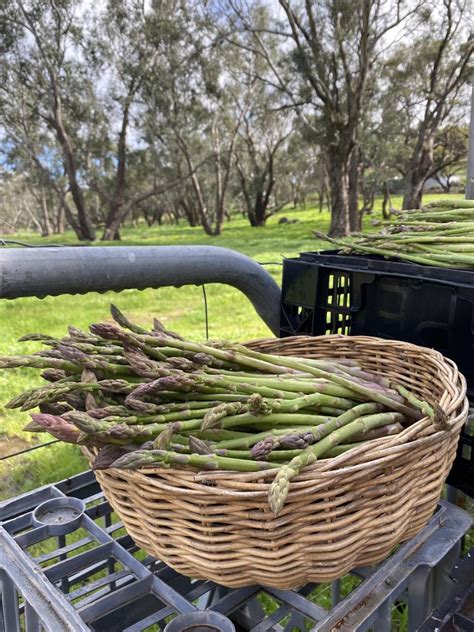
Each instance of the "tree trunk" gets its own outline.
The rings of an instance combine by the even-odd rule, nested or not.
[[[58,206],[56,213],[55,226],[54,232],[61,235],[64,234],[65,228],[65,213],[64,208],[61,202]]]
[[[318,197],[318,205],[319,213],[322,213],[323,209],[324,201],[324,191],[320,189],[319,189],[317,193]]]
[[[120,227],[125,218],[131,210],[130,204],[124,209],[124,201],[126,186],[126,162],[127,158],[126,145],[127,134],[129,119],[129,111],[130,103],[128,99],[124,106],[122,117],[122,122],[119,134],[117,146],[117,166],[115,178],[115,185],[110,205],[110,209],[106,219],[105,227],[102,239],[103,241],[114,240],[120,240]]]
[[[261,201],[257,199],[252,209],[248,209],[247,216],[251,227],[260,227],[264,226],[267,218],[265,210],[262,206]]]
[[[390,219],[391,215],[391,209],[390,211],[391,202],[389,186],[388,181],[384,181],[384,196],[382,206],[382,214],[384,219],[386,220]]]
[[[329,231],[329,235],[333,237],[349,236],[350,232],[349,215],[349,161],[350,155],[346,154],[337,147],[330,145],[328,151],[328,171],[331,202],[331,222]]]
[[[52,233],[52,229],[50,220],[49,213],[44,187],[40,185],[40,195],[41,217],[40,221],[41,225],[41,233],[42,237],[49,237]]]
[[[120,229],[122,222],[122,203],[116,200],[113,200],[110,205],[108,214],[106,218],[104,231],[101,239],[103,241],[120,240]]]
[[[143,216],[148,227],[152,227],[153,223],[154,225],[155,218],[153,213],[150,214],[148,210],[144,210],[143,212]]]
[[[183,210],[190,227],[195,227],[199,224],[199,219],[197,214],[195,208],[191,206],[183,199],[179,203],[179,204]]]
[[[350,158],[348,179],[349,187],[348,197],[349,201],[349,228],[351,233],[355,232],[357,233],[361,231],[361,214],[359,210],[359,151],[357,145],[352,150]]]
[[[408,174],[407,176],[403,200],[402,209],[416,209],[420,208],[422,199],[422,193],[425,180],[424,179],[420,180],[416,175],[412,175]]]
[[[369,215],[373,214],[373,210],[375,201],[375,191],[372,187],[369,192],[365,195],[364,196],[363,212],[364,212]]]
[[[87,241],[87,236],[83,232],[81,226],[76,219],[67,201],[65,193],[59,186],[55,185],[55,189],[59,198],[61,206],[64,210],[65,218],[70,226],[73,230],[80,241]]]
[[[225,203],[223,199],[219,204],[218,208],[216,210],[216,220],[214,228],[211,234],[214,236],[218,236],[222,234],[222,228],[224,220],[225,214],[223,204]]]
[[[252,227],[259,227],[264,226],[268,215],[266,213],[270,194],[273,183],[270,185],[270,191],[264,191],[262,185],[263,185],[262,178],[260,178],[259,182],[255,183],[257,189],[253,203],[249,209],[248,215],[249,221]]]
[[[26,201],[23,201],[23,205],[29,216],[34,225],[40,234],[42,234],[43,230],[41,223],[33,211],[29,206]]]
[[[104,231],[101,239],[102,241],[121,240],[120,229],[122,221],[122,204],[115,201],[111,203],[109,211],[107,215]]]
[[[420,208],[422,199],[423,187],[428,177],[433,165],[433,146],[434,142],[432,136],[425,136],[423,142],[420,141],[415,149],[407,172],[405,176],[405,185],[402,209],[413,209]]]
[[[216,233],[213,229],[208,215],[208,211],[205,203],[200,184],[195,172],[192,172],[191,180],[196,197],[198,212],[200,221],[203,228],[206,234],[210,236],[219,235],[220,231]],[[194,170],[194,167],[191,162],[189,164],[191,169]]]
[[[95,232],[86,209],[81,187],[77,178],[77,166],[71,141],[65,129],[63,122],[61,100],[55,84],[54,86],[53,126],[62,149],[64,166],[68,180],[69,185],[69,189],[77,211],[77,223],[81,229],[75,232],[80,240],[94,241],[96,237]]]
[[[327,166],[324,167],[325,174],[324,172],[323,185],[323,204],[324,202],[324,197],[326,200],[328,211],[331,207],[331,196],[329,182],[329,178],[327,170]]]

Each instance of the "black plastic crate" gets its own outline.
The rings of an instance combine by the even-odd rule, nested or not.
[[[402,340],[437,349],[455,361],[470,383],[474,384],[474,271],[454,270],[387,261],[379,257],[343,256],[328,251],[325,253],[302,253],[299,258],[284,260],[281,315],[281,336],[301,334],[319,335],[339,333],[355,335],[369,335]]]
[[[280,336],[333,334],[364,335],[401,340],[436,349],[454,361],[467,379],[471,401],[474,401],[474,271],[447,269],[386,260],[381,257],[339,255],[336,250],[321,253],[305,252],[297,258],[285,259],[283,268]],[[474,496],[474,437],[462,432],[457,456],[449,482],[470,495]]]

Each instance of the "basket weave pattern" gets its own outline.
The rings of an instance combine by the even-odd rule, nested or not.
[[[434,510],[455,455],[459,434],[467,415],[466,384],[455,365],[437,352],[406,343],[363,337],[335,336],[257,340],[249,344],[251,348],[272,353],[320,358],[347,357],[357,359],[363,368],[390,377],[430,403],[438,402],[447,414],[450,431],[437,431],[429,419],[422,419],[397,435],[376,440],[331,459],[323,459],[307,468],[292,481],[289,494],[281,512],[276,518],[268,507],[267,492],[275,472],[240,473],[220,471],[200,472],[176,468],[149,468],[136,471],[107,470],[95,472],[103,491],[137,545],[186,576],[209,579],[226,586],[239,587],[254,584],[291,588],[310,582],[332,581],[356,567],[374,564],[386,557],[397,544],[412,537],[426,525]]]

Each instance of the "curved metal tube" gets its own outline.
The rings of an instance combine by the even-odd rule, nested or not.
[[[249,298],[258,314],[275,334],[279,335],[280,288],[270,275],[254,260],[233,250],[212,246],[187,246],[85,247],[11,248],[0,249],[0,298],[15,298],[29,296],[44,297],[48,295],[75,294],[113,290],[156,288],[167,286],[200,285],[207,283],[223,283],[237,288]]]

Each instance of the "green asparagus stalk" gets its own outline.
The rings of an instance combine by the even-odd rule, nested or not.
[[[234,402],[232,403],[227,403],[221,404],[210,409],[205,413],[201,427],[204,430],[219,427],[221,420],[226,417],[238,414],[247,413],[249,410],[249,405],[241,402]]]
[[[289,433],[302,431],[300,427],[285,426],[281,428],[272,428],[268,430],[237,437],[230,437],[227,439],[223,438],[222,440],[216,439],[219,443],[219,448],[234,449],[243,449],[250,448],[260,441],[264,440],[268,437],[278,437]],[[201,431],[198,436],[202,437],[206,434]],[[323,419],[322,423],[329,421],[328,417]],[[208,435],[203,437],[208,438],[212,440],[212,436]],[[216,431],[219,432],[226,432],[224,431]]]
[[[274,513],[278,514],[282,508],[289,491],[290,481],[301,472],[303,468],[313,463],[329,449],[355,436],[363,434],[376,427],[403,421],[403,416],[399,413],[378,413],[361,417],[341,427],[327,435],[317,443],[304,450],[300,455],[296,457],[288,464],[281,467],[269,489],[269,505]]]
[[[54,368],[74,373],[82,372],[80,367],[66,360],[51,358],[45,358],[38,356],[31,355],[29,356],[0,356],[0,369],[19,368],[29,368],[50,369]]]
[[[396,397],[395,399],[374,388],[369,388],[360,383],[352,382],[348,379],[338,374],[331,373],[323,369],[318,368],[314,366],[308,366],[307,370],[317,377],[325,378],[351,390],[356,393],[364,396],[368,401],[372,400],[397,411],[412,419],[417,420],[421,418],[420,412],[402,403]],[[298,359],[289,356],[285,357],[280,356],[278,362],[288,367],[294,369],[300,366]],[[271,362],[272,356],[262,353],[257,354],[266,361]]]
[[[64,359],[81,368],[88,368],[94,370],[104,371],[109,375],[117,376],[122,375],[131,375],[130,367],[112,363],[107,359],[94,358],[87,354],[72,346],[60,345],[58,349]]]
[[[131,331],[135,333],[142,334],[150,334],[147,330],[141,327],[130,322],[126,317],[119,309],[118,307],[111,303],[110,307],[110,311],[113,319],[122,327]]]
[[[253,472],[270,469],[278,468],[279,464],[261,461],[257,462],[243,459],[236,459],[214,455],[184,454],[162,450],[136,450],[121,457],[114,462],[111,467],[119,469],[136,469],[148,466],[157,467],[186,466],[204,470],[224,470],[246,472]]]
[[[160,337],[147,336],[135,334],[131,334],[125,338],[129,340],[133,343],[141,342],[153,346],[169,346],[197,353],[203,353],[221,360],[229,361],[244,366],[270,373],[286,373],[293,372],[289,369],[284,367],[277,367],[273,364],[252,359],[235,352],[225,351],[204,345],[175,339],[164,336]],[[91,325],[91,331],[106,339],[113,339],[111,340],[123,339],[124,334],[117,328],[106,323]]]
[[[26,338],[47,346],[38,354],[0,358],[0,368],[29,366],[42,369],[49,385],[21,394],[8,404],[26,410],[38,405],[42,412],[26,426],[32,432],[47,431],[63,440],[100,447],[100,454],[95,467],[189,466],[204,469],[226,468],[232,471],[256,471],[280,467],[288,480],[313,459],[340,454],[365,441],[401,431],[401,421],[417,419],[429,413],[438,429],[449,428],[443,411],[420,400],[405,388],[391,385],[388,379],[364,370],[352,358],[313,359],[271,355],[222,341],[205,344],[190,343],[167,331],[157,321],[151,334],[128,320],[116,307],[111,307],[114,318],[125,330],[109,324],[92,325],[90,334],[70,327],[68,336],[60,340],[36,333]],[[427,245],[404,244],[402,239],[421,232],[419,225],[406,226],[402,215],[398,227],[401,239],[395,247],[388,241],[395,231],[369,243],[368,247],[405,249],[430,258],[447,256],[436,241]],[[422,229],[426,235],[434,229],[449,237],[466,222],[426,222]],[[469,256],[471,251],[460,241],[458,251],[448,256]],[[276,478],[284,489],[282,474]]]
[[[292,432],[285,435],[267,437],[262,441],[256,443],[252,449],[252,454],[254,458],[259,459],[266,457],[272,450],[281,447],[285,449],[304,448],[318,441],[338,429],[351,422],[360,416],[374,414],[382,411],[383,407],[379,404],[373,403],[364,403],[353,408],[339,417],[330,420],[323,424],[316,427],[307,428],[298,432]]]
[[[434,419],[434,412],[432,407],[427,403],[417,398],[416,396],[401,385],[398,385],[397,388],[398,392],[413,406],[421,411],[423,415],[427,416],[432,419]]]

